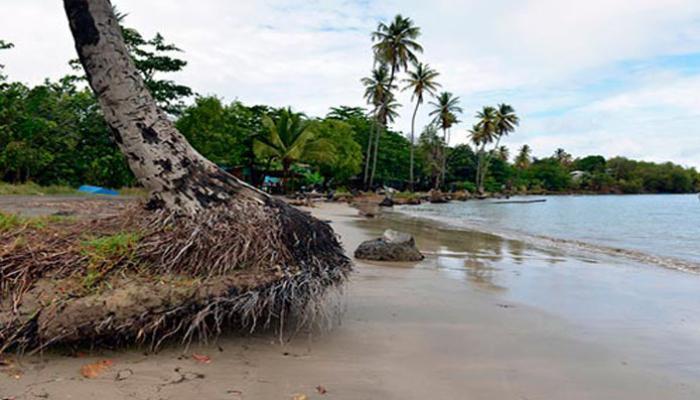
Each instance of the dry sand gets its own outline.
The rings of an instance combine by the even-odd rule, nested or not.
[[[348,251],[390,225],[414,233],[420,248],[431,254],[423,263],[404,265],[372,265],[360,262],[347,290],[342,325],[320,336],[297,335],[291,342],[281,346],[274,334],[228,335],[209,345],[192,347],[189,352],[209,356],[212,362],[202,363],[182,356],[182,349],[172,347],[150,356],[135,350],[95,352],[79,357],[66,357],[55,353],[17,359],[17,370],[0,375],[0,399],[291,399],[302,393],[310,399],[510,399],[518,400],[553,399],[699,399],[700,395],[700,324],[696,316],[700,285],[698,277],[657,271],[641,266],[617,265],[613,262],[539,251],[522,244],[481,235],[466,236],[400,218],[361,221],[354,210],[339,204],[326,204],[312,210],[319,218],[331,220]],[[81,365],[108,358],[114,364],[94,380],[80,376]],[[664,297],[656,302],[654,292]],[[22,372],[17,380],[11,372]],[[640,283],[632,289],[629,282]]]

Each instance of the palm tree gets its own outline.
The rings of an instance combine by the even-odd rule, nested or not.
[[[277,161],[281,163],[283,172],[283,178],[282,183],[286,192],[290,168],[294,163],[304,160],[331,161],[335,155],[335,149],[330,141],[323,139],[318,139],[307,121],[303,119],[303,114],[292,112],[289,108],[282,111],[275,122],[268,116],[263,117],[262,123],[267,131],[255,139],[255,152],[259,157]]]
[[[390,73],[387,86],[388,89],[380,99],[386,108],[391,108],[390,104],[394,101],[386,95],[392,91],[396,73],[402,70],[407,70],[409,62],[417,63],[416,53],[422,53],[423,48],[416,40],[420,35],[420,28],[415,26],[412,20],[397,14],[392,22],[388,26],[385,22],[380,22],[375,32],[372,33],[373,49],[375,61],[390,68]],[[381,130],[379,126],[375,138],[374,161],[373,165],[376,165],[376,157],[378,149],[379,137]],[[369,186],[371,187],[375,171],[373,166],[370,178]],[[384,118],[384,123],[383,128],[386,128],[386,118]]]
[[[429,103],[435,108],[428,114],[431,116],[435,116],[433,122],[440,126],[443,131],[443,139],[444,145],[441,152],[442,164],[442,169],[441,176],[443,180],[445,175],[446,153],[446,148],[449,143],[448,131],[454,124],[459,122],[457,115],[458,114],[463,112],[462,108],[459,106],[460,98],[449,92],[442,92],[437,96],[436,101]],[[438,180],[436,184],[436,190],[439,186],[440,180]]]
[[[417,63],[414,70],[408,73],[409,77],[403,80],[406,84],[403,90],[412,89],[412,100],[415,99],[416,103],[411,122],[411,132],[410,165],[409,188],[412,193],[414,189],[414,172],[415,120],[419,107],[423,102],[425,93],[435,96],[436,91],[441,85],[434,80],[439,76],[438,72],[430,68],[429,64]]]
[[[416,53],[423,53],[423,48],[416,40],[420,35],[420,28],[414,25],[413,21],[409,18],[404,18],[399,13],[389,25],[383,22],[379,23],[376,31],[372,33],[373,47],[375,58],[379,63],[389,65],[391,69],[390,73],[389,86],[393,84],[394,78],[396,73],[402,70],[407,70],[409,62],[417,63]]]
[[[496,130],[496,125],[497,113],[495,107],[485,106],[476,114],[477,122],[470,132],[471,139],[477,150],[478,162],[477,166],[476,179],[477,192],[483,194],[483,182],[482,178],[486,175],[482,172],[485,168],[487,156],[486,153],[486,146],[496,140],[497,135]]]
[[[376,136],[375,141],[375,146],[378,146],[378,141],[380,130],[379,117],[378,112],[385,98],[392,88],[390,81],[388,68],[386,64],[382,64],[373,70],[371,76],[363,78],[361,81],[365,87],[365,91],[364,96],[368,103],[373,107],[372,116],[376,126],[374,130],[370,130],[368,139],[365,162],[364,179],[364,184],[367,185],[369,180],[372,150],[372,146],[373,136]],[[378,150],[375,148],[375,155]]]
[[[341,106],[337,107],[331,107],[325,118],[334,119],[344,121],[355,119],[361,119],[365,117],[366,113],[366,109],[360,107]]]
[[[509,160],[510,156],[510,151],[507,146],[503,145],[500,145],[496,150],[496,157],[502,161],[506,162]]]
[[[493,115],[483,116],[493,121],[488,122],[493,124],[492,133],[493,136],[488,138],[488,142],[495,141],[494,150],[498,149],[502,138],[515,130],[515,128],[519,123],[519,119],[515,113],[513,107],[507,104],[499,104],[495,109],[489,108]],[[481,174],[478,179],[479,192],[483,194],[483,187],[490,164],[492,156],[494,152],[483,153],[483,164],[480,169]]]
[[[378,129],[375,136],[375,143],[374,148],[373,163],[369,180],[369,189],[373,186],[378,156],[379,141],[382,128],[384,130],[388,123],[393,122],[398,116],[397,110],[401,105],[396,101],[394,96],[391,92],[387,92],[376,111],[376,116],[378,123]]]
[[[525,144],[520,149],[514,161],[515,167],[521,169],[525,169],[529,167],[531,162],[531,155],[532,151],[529,145]]]

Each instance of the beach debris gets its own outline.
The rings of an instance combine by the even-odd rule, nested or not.
[[[323,395],[327,393],[327,391],[325,387],[321,385],[317,385],[319,386],[316,386],[316,390],[319,394]]]
[[[127,379],[131,376],[133,375],[133,371],[130,369],[123,369],[118,371],[116,376],[115,379],[117,381],[122,381]]]
[[[102,360],[97,362],[83,365],[80,369],[80,372],[83,377],[90,379],[94,379],[101,375],[104,371],[110,368],[114,363],[110,360]]]
[[[200,363],[207,364],[211,363],[211,359],[209,356],[195,353],[193,353],[191,357],[197,362]]]
[[[498,307],[507,309],[510,308],[515,308],[515,306],[514,305],[504,304],[498,303],[500,304],[497,304]]]
[[[304,394],[295,394],[294,396],[293,394],[292,400],[308,400],[308,396]]]
[[[384,261],[421,261],[424,257],[417,248],[413,237],[408,234],[389,229],[386,230],[381,238],[365,241],[356,249],[354,254],[356,258],[365,260]]]

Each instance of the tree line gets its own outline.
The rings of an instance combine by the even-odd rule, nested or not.
[[[368,108],[341,106],[331,108],[326,116],[311,117],[291,109],[224,101],[219,97],[195,95],[192,89],[163,77],[186,67],[187,63],[178,57],[180,50],[159,34],[148,40],[133,28],[121,27],[126,43],[138,69],[158,103],[176,122],[177,127],[197,150],[211,160],[256,185],[264,185],[266,176],[277,177],[286,191],[313,186],[330,188],[371,189],[385,184],[403,190],[468,190],[472,192],[507,192],[684,193],[700,190],[700,176],[696,170],[669,163],[658,164],[617,157],[609,159],[597,155],[575,158],[560,148],[551,157],[533,158],[531,148],[525,144],[513,157],[501,140],[516,130],[520,119],[508,103],[485,107],[475,114],[475,122],[468,132],[458,132],[468,143],[451,146],[452,130],[463,113],[458,96],[441,89],[438,72],[418,58],[423,49],[419,42],[420,30],[411,20],[398,15],[389,23],[380,23],[372,35],[373,67],[370,75],[362,79]],[[132,186],[136,183],[122,155],[113,142],[94,95],[85,85],[83,75],[70,75],[31,87],[4,76],[0,65],[0,180],[13,183],[32,181],[44,185],[70,185],[91,184],[110,187]],[[398,90],[411,92],[411,131],[407,136],[390,128],[401,107],[395,98]],[[417,131],[416,114],[427,102],[431,122]],[[9,42],[0,41],[0,51],[18,51]]]

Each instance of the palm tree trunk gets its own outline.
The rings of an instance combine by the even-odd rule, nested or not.
[[[363,183],[366,190],[368,187],[368,183],[370,170],[372,150],[372,142],[376,125],[378,122],[376,118],[376,111],[373,118],[375,125],[371,127],[368,136],[367,148],[366,153],[365,159],[364,178]]]
[[[372,170],[370,175],[369,186],[370,191],[373,185],[376,170],[377,158],[378,154],[379,140],[381,134],[382,128],[386,128],[386,121],[382,121],[382,123],[380,123],[376,133],[375,139],[374,154]],[[394,65],[392,65],[390,77],[387,90],[391,90],[393,82],[395,75],[395,70],[396,70]],[[381,100],[386,102],[386,98]]]
[[[484,189],[484,184],[488,171],[493,154],[494,151],[498,148],[500,144],[501,136],[499,136],[494,147],[493,151],[484,154],[484,164],[481,170],[481,174],[480,183],[481,183],[480,190],[483,195]]]
[[[374,152],[373,156],[373,160],[370,178],[369,183],[369,189],[371,190],[373,185],[376,169],[378,154],[379,142],[380,136],[382,132],[382,124],[377,124],[377,130],[375,136]]]
[[[440,177],[441,185],[444,185],[445,181],[446,171],[446,155],[448,143],[447,142],[448,138],[447,135],[447,128],[443,128],[443,139],[441,159],[441,166]]]
[[[235,196],[249,198],[264,202],[267,196],[219,168],[192,148],[163,111],[159,109],[135,67],[123,41],[121,30],[109,0],[63,0],[80,61],[84,68],[90,85],[96,94],[115,141],[126,157],[129,165],[137,179],[150,193],[149,208],[166,208],[188,214],[193,214],[216,205],[230,201]]]
[[[409,191],[414,193],[414,158],[415,136],[415,121],[418,109],[420,105],[420,100],[417,100],[415,109],[413,113],[411,125],[411,134],[410,161],[409,184]]]

